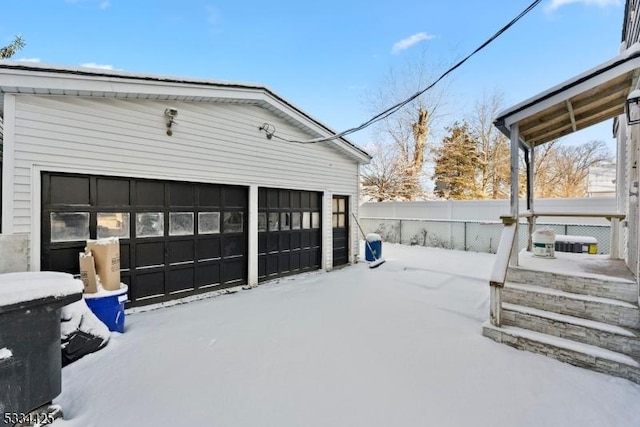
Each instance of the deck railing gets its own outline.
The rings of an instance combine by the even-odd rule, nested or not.
[[[541,217],[564,217],[587,218],[605,218],[611,222],[610,233],[610,259],[616,259],[620,258],[620,229],[619,225],[621,220],[625,219],[625,214],[617,212],[608,213],[604,212],[567,213],[565,212],[548,212],[530,211],[520,214],[520,217],[527,218],[529,228],[527,250],[531,252],[532,246],[532,235],[535,229],[536,218]]]

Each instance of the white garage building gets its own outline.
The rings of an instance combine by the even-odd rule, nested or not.
[[[28,242],[25,264],[30,271],[51,270],[78,273],[78,255],[88,238],[120,237],[122,280],[130,286],[130,305],[142,305],[241,284],[253,284],[276,277],[352,263],[358,253],[358,230],[349,217],[358,210],[359,165],[370,161],[370,156],[343,137],[319,143],[290,142],[335,136],[334,132],[263,86],[15,62],[0,62],[0,105],[2,153],[2,201],[1,230],[6,254],[20,237]]]

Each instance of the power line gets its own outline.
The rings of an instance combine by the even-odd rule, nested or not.
[[[269,139],[274,138],[283,141],[293,143],[304,143],[302,144],[328,142],[346,136],[364,129],[379,121],[384,119],[395,113],[433,87],[443,79],[462,65],[473,56],[482,50],[505,32],[537,6],[543,0],[535,0],[519,14],[464,58],[451,67],[443,73],[431,84],[402,101],[390,107],[363,123],[356,127],[348,129],[342,132],[329,137],[317,138],[304,141],[300,140],[293,140],[281,137],[275,134],[275,127],[272,133],[268,134]],[[264,130],[261,126],[260,130]]]

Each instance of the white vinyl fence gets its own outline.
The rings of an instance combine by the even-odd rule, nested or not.
[[[360,222],[365,233],[375,232],[381,235],[384,242],[397,243],[477,252],[496,253],[503,226],[499,217],[508,213],[508,200],[490,200],[488,201],[441,201],[366,203],[360,207]],[[587,236],[597,238],[599,254],[608,254],[610,250],[610,224],[603,218],[545,218],[537,222],[537,228],[546,227],[552,228],[556,234],[572,236]],[[537,210],[564,212],[594,212],[615,211],[615,198],[592,198],[590,199],[548,199],[535,201]],[[528,227],[525,221],[520,223],[518,239],[521,250],[526,247]],[[407,214],[417,215],[412,217]]]

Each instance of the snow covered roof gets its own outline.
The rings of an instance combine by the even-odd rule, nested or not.
[[[635,88],[640,68],[640,44],[635,44],[614,58],[499,113],[494,123],[504,134],[510,137],[512,125],[518,124],[520,139],[531,145],[539,145],[620,115],[624,113],[624,107],[628,94]]]
[[[3,106],[2,98],[4,93],[80,96],[125,99],[138,99],[164,101],[219,102],[257,105],[265,108],[316,138],[333,136],[337,133],[309,115],[265,86],[255,84],[219,81],[193,78],[146,74],[82,67],[75,67],[16,61],[0,61],[0,112]],[[366,163],[372,158],[369,154],[344,137],[333,141],[341,150],[359,163]]]

